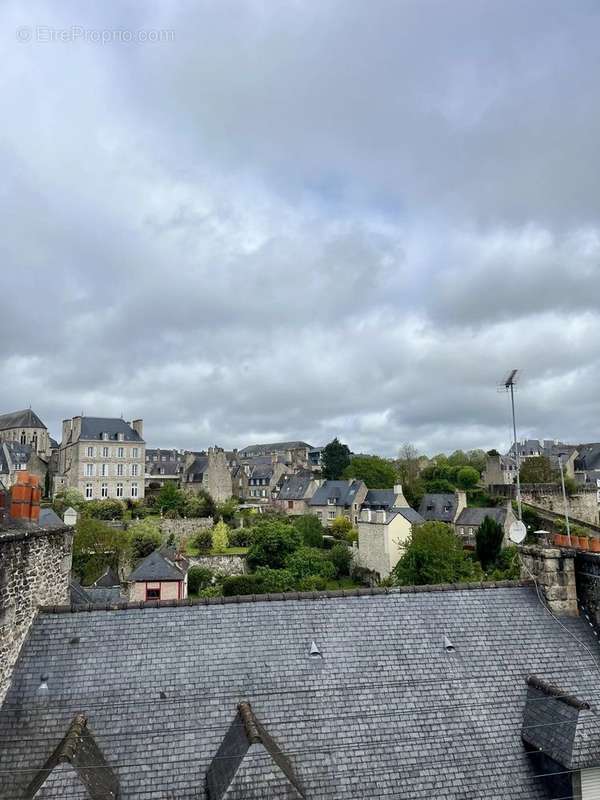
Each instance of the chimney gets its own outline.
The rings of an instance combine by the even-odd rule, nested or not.
[[[81,434],[81,430],[82,416],[73,417],[72,424],[72,435],[73,441],[78,441]]]
[[[139,435],[140,438],[143,439],[143,419],[135,419],[131,424],[131,426],[135,432]]]
[[[371,509],[369,508],[364,508],[361,512],[361,521],[366,522],[370,522],[371,520]]]
[[[61,444],[65,444],[69,437],[72,427],[72,419],[65,419],[62,423],[62,440]]]
[[[457,504],[456,510],[453,522],[458,518],[460,514],[467,506],[467,499],[466,492],[462,490],[456,490],[455,493]]]
[[[393,488],[394,493],[395,497],[394,506],[402,508],[408,507],[408,503],[403,495],[402,484],[395,484]]]
[[[10,494],[10,515],[13,519],[17,519],[39,523],[40,509],[41,491],[37,477],[25,471],[20,471],[17,476],[17,482],[11,487]]]
[[[379,524],[385,524],[386,520],[386,514],[385,510],[376,510],[375,513],[375,522]]]

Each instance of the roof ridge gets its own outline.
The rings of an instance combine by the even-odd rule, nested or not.
[[[353,597],[383,596],[401,594],[412,594],[487,589],[519,588],[530,587],[534,584],[531,580],[497,581],[391,587],[358,587],[354,589],[343,589],[324,591],[271,593],[265,594],[225,596],[178,600],[125,602],[112,604],[105,603],[76,606],[66,605],[57,605],[43,606],[39,608],[39,613],[55,614],[76,613],[94,611],[119,611],[182,607],[282,601],[307,600],[322,600]]]

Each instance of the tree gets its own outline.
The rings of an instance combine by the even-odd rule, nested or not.
[[[525,458],[520,465],[520,480],[522,484],[531,484],[554,483],[557,481],[557,476],[552,467],[550,460],[544,456]]]
[[[210,517],[214,520],[218,519],[217,508],[214,500],[208,491],[204,489],[200,489],[197,493],[187,493],[185,497],[184,512],[187,517]]]
[[[190,594],[197,595],[201,590],[206,588],[212,584],[213,572],[207,568],[198,566],[192,566],[188,572],[188,590]]]
[[[354,530],[351,521],[346,516],[340,515],[334,519],[329,527],[329,531],[335,538],[342,539],[348,539]]]
[[[329,480],[337,480],[341,479],[344,471],[350,464],[350,451],[347,445],[341,443],[336,436],[330,443],[326,445],[322,452],[322,471],[323,477]]]
[[[454,484],[444,479],[434,479],[432,480],[425,481],[425,488],[426,492],[436,494],[452,493],[456,490]]]
[[[469,462],[468,456],[461,450],[455,450],[448,458],[448,463],[452,466],[460,466],[467,465]]]
[[[500,553],[504,536],[504,532],[502,526],[490,517],[486,516],[479,527],[476,534],[476,555],[483,568],[487,569],[490,565],[496,561]]]
[[[235,498],[231,498],[217,505],[216,514],[219,517],[230,526],[234,524],[236,511],[237,513],[238,502]]]
[[[364,481],[369,489],[392,489],[397,482],[397,473],[393,464],[388,460],[375,455],[359,455],[351,457],[350,463],[343,472],[343,478],[352,478]]]
[[[133,559],[136,560],[144,558],[158,548],[162,542],[162,537],[158,526],[156,522],[149,519],[145,519],[134,524],[129,530],[131,554]]]
[[[115,499],[95,499],[87,502],[83,508],[82,513],[89,517],[104,520],[118,520],[122,519],[125,511],[125,505],[121,500]]]
[[[156,505],[164,514],[170,511],[176,512],[179,514],[183,513],[185,502],[185,498],[182,492],[173,483],[166,481],[161,488],[156,498]]]
[[[300,533],[289,523],[276,520],[268,520],[257,523],[253,528],[254,539],[247,555],[247,562],[251,569],[255,569],[260,566],[267,566],[277,569],[284,567],[286,556],[301,546],[302,538]]]
[[[458,470],[457,477],[457,484],[463,489],[469,489],[475,487],[479,481],[480,477],[480,474],[477,470],[470,466],[464,466]]]
[[[117,570],[129,553],[129,538],[124,531],[113,528],[98,520],[82,516],[78,521],[76,526],[73,544],[73,571],[80,576],[84,584],[92,583],[110,566]]]
[[[398,562],[392,574],[395,583],[401,585],[419,585],[445,583],[473,580],[478,578],[476,566],[463,549],[462,543],[449,526],[439,522],[427,522],[415,528],[406,546],[405,552]]]
[[[312,513],[293,517],[292,522],[293,526],[299,531],[302,537],[302,541],[305,546],[321,548],[323,545],[323,527],[319,519]]]
[[[350,571],[350,567],[352,563],[352,554],[350,548],[346,545],[342,543],[336,543],[328,553],[328,557],[334,566],[338,575],[348,575]]]
[[[294,577],[297,582],[310,575],[320,575],[326,578],[334,577],[336,572],[334,565],[326,556],[326,552],[317,548],[301,547],[286,557],[285,565]]]
[[[84,496],[78,491],[72,488],[68,488],[63,491],[57,493],[54,498],[52,503],[52,507],[55,512],[62,517],[66,509],[70,507],[80,512],[84,507],[86,503]]]
[[[224,553],[227,549],[229,545],[229,529],[226,523],[221,520],[212,528],[212,549],[218,553]]]
[[[399,481],[402,486],[404,496],[408,503],[414,508],[418,508],[425,490],[424,484],[420,476],[420,460],[417,449],[410,443],[406,443],[400,448],[398,461],[396,463]]]

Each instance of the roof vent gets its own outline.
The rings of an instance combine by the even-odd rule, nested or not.
[[[48,681],[48,677],[45,673],[40,676],[40,684],[36,692],[37,696],[42,699],[47,697],[49,692]]]
[[[76,636],[75,636],[71,638],[69,642],[71,645],[75,645],[80,643],[80,637]]]
[[[444,636],[444,647],[446,651],[446,652],[451,653],[455,652],[455,648],[448,636]]]
[[[166,693],[164,691],[160,691],[159,696],[161,700],[162,700],[166,699]]]
[[[322,657],[322,654],[314,640],[311,642],[310,651],[310,657],[314,658],[318,658]]]

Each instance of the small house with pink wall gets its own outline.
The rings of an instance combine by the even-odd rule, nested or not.
[[[179,600],[187,598],[187,570],[189,565],[186,559],[178,556],[171,550],[165,548],[154,551],[140,562],[129,576],[129,596],[131,601]]]

